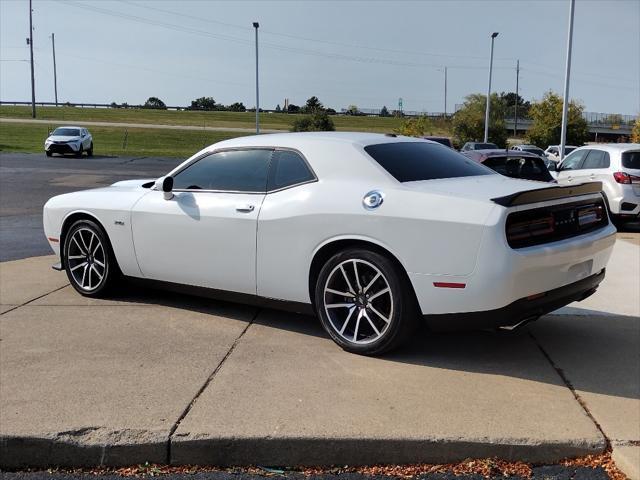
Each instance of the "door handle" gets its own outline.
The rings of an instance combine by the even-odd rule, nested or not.
[[[244,205],[240,205],[236,206],[236,211],[245,213],[249,213],[253,211],[255,207],[253,207],[255,206],[250,204],[246,204]]]

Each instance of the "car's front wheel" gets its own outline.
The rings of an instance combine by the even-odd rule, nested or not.
[[[417,307],[415,297],[406,277],[397,265],[389,258],[376,252],[357,248],[353,248],[337,253],[327,261],[321,270],[316,283],[315,296],[316,310],[324,328],[335,342],[349,352],[367,355],[376,355],[392,350],[405,341],[416,325],[417,315]]]
[[[119,271],[106,235],[101,227],[91,220],[79,220],[72,225],[65,237],[64,248],[65,269],[71,285],[82,295],[93,297],[103,296],[113,286]]]
[[[84,151],[82,146],[81,144],[77,152],[75,152],[75,157],[78,158],[82,157]]]
[[[51,157],[52,156],[52,152],[47,150],[46,152],[45,150],[45,153],[47,157]]]

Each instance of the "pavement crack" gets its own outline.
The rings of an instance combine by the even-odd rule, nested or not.
[[[1,313],[0,316],[4,315],[17,309],[27,305],[37,300],[47,296],[69,286],[69,284],[66,284],[42,295],[41,295],[21,304],[17,305],[10,309],[6,311]]]
[[[207,388],[235,349],[238,344],[247,331],[251,327],[262,310],[258,308],[249,322],[235,340],[225,355],[208,377],[179,417],[172,427],[169,432],[167,444],[167,464],[171,464],[171,445],[173,436],[176,431],[183,420],[189,413],[201,395]]]
[[[605,441],[605,451],[611,451],[611,441],[599,423],[590,411],[585,401],[580,396],[571,382],[565,374],[562,368],[559,367],[553,360],[549,354],[530,330],[529,335],[547,360],[566,386],[571,392],[576,400],[590,420],[591,420],[603,437]]]

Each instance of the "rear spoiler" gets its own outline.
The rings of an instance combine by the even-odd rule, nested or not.
[[[505,196],[491,199],[494,202],[505,207],[510,207],[520,205],[542,202],[564,198],[577,196],[590,195],[602,192],[602,182],[590,182],[573,186],[557,186],[520,192]]]

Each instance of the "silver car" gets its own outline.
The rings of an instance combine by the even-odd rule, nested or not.
[[[603,192],[611,215],[620,220],[640,217],[640,144],[628,144],[606,144],[590,145],[578,148],[566,157],[559,166],[556,177],[559,184],[566,185],[577,184],[592,181],[600,181],[603,185]]]
[[[86,128],[75,126],[63,126],[55,129],[45,141],[45,153],[49,158],[54,153],[63,154],[72,154],[79,158],[85,151],[89,157],[93,155],[93,141],[92,136]]]

